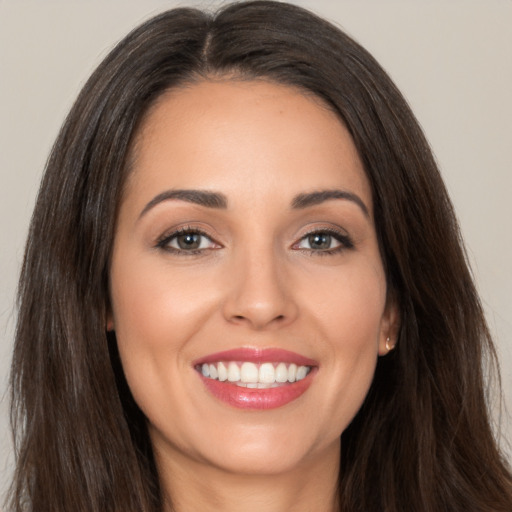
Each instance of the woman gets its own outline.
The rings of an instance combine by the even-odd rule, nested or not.
[[[136,29],[113,50],[85,85],[54,146],[36,205],[20,283],[20,307],[12,377],[19,448],[12,510],[98,511],[209,510],[464,510],[511,510],[511,475],[495,445],[484,395],[482,357],[495,354],[466,262],[451,204],[425,139],[401,95],[371,56],[339,30],[298,7],[272,2],[250,2],[226,7],[213,17],[191,9],[168,11]]]

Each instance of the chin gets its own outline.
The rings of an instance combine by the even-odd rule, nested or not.
[[[252,444],[234,444],[225,449],[221,457],[216,457],[210,463],[227,472],[241,475],[264,476],[291,473],[298,469],[312,457],[311,450],[300,444],[290,443],[287,438],[273,439],[268,437],[264,439],[259,439]]]

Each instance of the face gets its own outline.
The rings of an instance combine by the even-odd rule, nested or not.
[[[177,460],[244,473],[276,473],[308,466],[317,459],[339,457],[339,437],[361,406],[372,380],[378,355],[386,353],[385,339],[393,333],[396,313],[394,307],[386,302],[386,282],[375,231],[370,187],[350,135],[336,116],[320,101],[288,87],[262,82],[203,82],[167,92],[146,116],[134,148],[134,164],[120,208],[111,267],[111,314],[107,327],[115,330],[125,376],[136,401],[146,416],[157,459]]]

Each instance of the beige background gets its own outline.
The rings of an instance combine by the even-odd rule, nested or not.
[[[491,327],[496,337],[501,359],[505,400],[512,412],[512,200],[512,157],[512,1],[508,0],[364,0],[310,0],[294,2],[308,7],[338,24],[372,52],[394,79],[411,104],[431,143],[458,212],[469,255]],[[88,1],[68,0],[0,0],[0,399],[0,490],[1,494],[10,475],[12,455],[8,433],[6,387],[15,316],[13,303],[17,277],[29,220],[44,163],[60,125],[79,89],[95,66],[117,40],[138,23],[161,10],[178,5],[218,6],[220,2],[180,2],[149,0]],[[502,420],[504,436],[512,439],[511,422],[504,416]]]

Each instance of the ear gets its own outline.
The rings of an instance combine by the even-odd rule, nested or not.
[[[378,349],[379,356],[384,356],[394,349],[396,345],[401,323],[400,320],[400,311],[396,299],[390,296],[388,299],[381,323],[381,331],[379,337],[379,351]]]
[[[109,313],[107,316],[106,325],[106,330],[107,332],[111,332],[115,330],[114,323],[113,319],[112,314]]]
[[[105,320],[106,318],[105,327],[107,332],[111,332],[115,330],[114,320],[113,315],[112,308],[110,302],[110,300],[108,300],[105,310]]]

